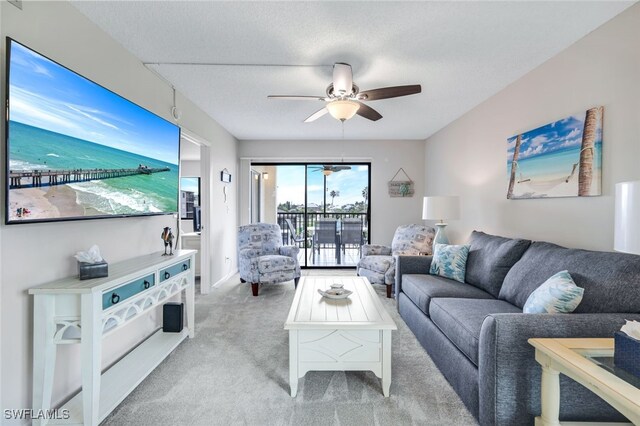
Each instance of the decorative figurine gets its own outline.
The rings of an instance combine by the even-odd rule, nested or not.
[[[165,227],[161,235],[161,237],[164,242],[164,246],[165,250],[163,256],[165,256],[169,255],[169,256],[173,255],[173,244],[174,236],[172,232],[170,227]],[[167,251],[167,247],[168,245],[170,251],[168,254]]]

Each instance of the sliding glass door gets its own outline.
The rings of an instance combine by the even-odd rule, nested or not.
[[[252,194],[252,220],[279,224],[282,230],[283,244],[294,244],[300,247],[300,264],[304,267],[354,267],[359,260],[362,245],[369,242],[370,214],[369,188],[370,184],[370,163],[321,163],[271,164],[257,163],[252,165],[253,191],[260,194]]]

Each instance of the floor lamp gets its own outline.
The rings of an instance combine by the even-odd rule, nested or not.
[[[624,182],[616,184],[615,189],[615,220],[614,249],[617,251],[634,254],[640,254],[640,181],[635,181],[631,182]]]

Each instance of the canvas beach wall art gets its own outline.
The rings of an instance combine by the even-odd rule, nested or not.
[[[508,180],[507,199],[517,199],[587,196],[601,196],[602,162],[602,139],[603,107],[601,106],[562,119],[512,137],[507,139],[507,176]]]

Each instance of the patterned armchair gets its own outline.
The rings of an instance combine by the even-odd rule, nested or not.
[[[293,280],[296,287],[301,274],[298,259],[299,247],[282,245],[282,236],[280,227],[276,224],[257,223],[238,227],[238,252],[240,276],[241,282],[251,282],[253,296],[257,296],[260,284],[278,283]]]
[[[423,225],[413,224],[411,225],[401,225],[396,229],[391,246],[376,245],[366,244],[362,246],[362,256],[357,266],[357,275],[367,277],[372,284],[385,284],[387,287],[387,297],[391,299],[392,287],[395,281],[395,255],[417,255],[424,254],[428,255],[432,254],[432,248],[435,231],[433,228]]]

